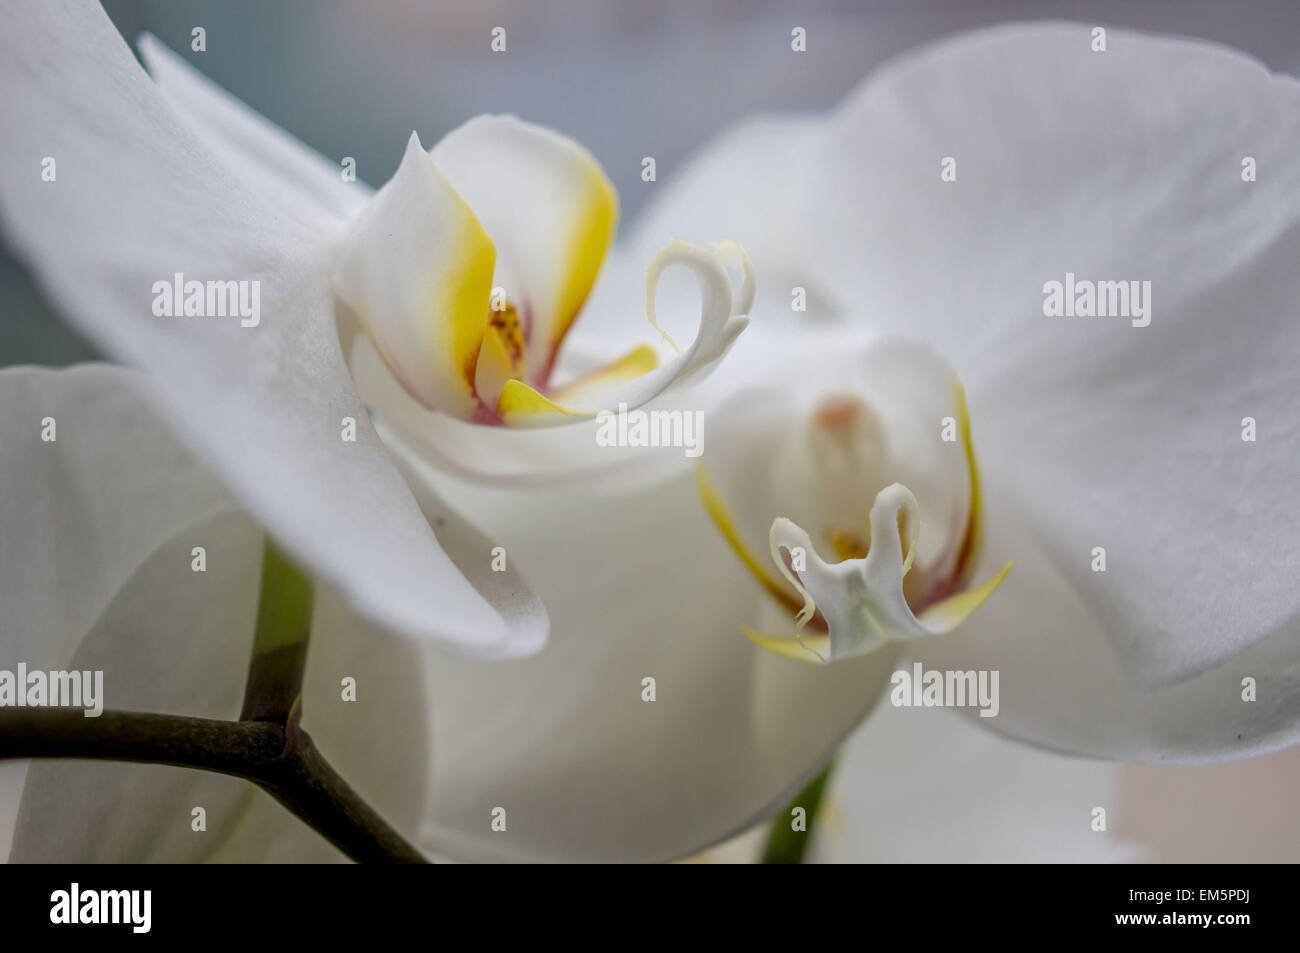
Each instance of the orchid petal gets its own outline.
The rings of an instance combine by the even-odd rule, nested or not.
[[[352,310],[389,367],[405,388],[427,408],[469,420],[481,411],[476,389],[476,369],[488,319],[495,255],[493,244],[467,205],[448,184],[412,132],[399,170],[379,191],[348,232],[333,280],[335,291]]]
[[[617,335],[618,329],[609,319],[609,300],[603,292],[606,281],[622,269],[624,258],[643,262],[659,248],[665,234],[700,241],[724,235],[743,246],[761,279],[752,308],[744,309],[763,323],[765,335],[776,329],[807,332],[822,315],[821,303],[827,297],[804,260],[813,246],[806,239],[803,226],[793,227],[806,213],[804,175],[810,170],[809,157],[821,143],[822,118],[809,116],[756,117],[740,120],[690,158],[675,176],[666,176],[612,257],[592,304],[569,347],[591,351]],[[794,287],[802,287],[809,295],[808,312],[792,312],[791,295]],[[746,373],[746,368],[737,366],[731,375]]]
[[[7,237],[64,314],[110,354],[150,369],[148,385],[156,405],[247,509],[296,557],[377,624],[419,638],[441,639],[480,654],[509,654],[511,633],[497,613],[455,572],[370,426],[339,351],[328,280],[334,235],[306,227],[259,192],[249,192],[240,178],[209,152],[149,80],[98,5],[55,2],[23,5],[9,16],[1,42],[0,81],[10,93],[0,102],[0,184]],[[261,281],[261,313],[257,327],[240,327],[240,319],[157,318],[151,311],[151,287],[177,273],[196,279]],[[41,156],[58,158],[58,181],[40,182]],[[356,423],[355,442],[340,439],[344,417]]]
[[[1034,542],[1014,501],[989,494],[983,560],[990,566],[1013,556],[1017,566],[1000,591],[950,635],[911,643],[909,651],[929,668],[960,671],[996,668],[1000,673],[1000,710],[996,717],[978,719],[981,726],[1034,745],[1082,755],[1130,761],[1197,764],[1258,757],[1300,742],[1300,626],[1292,623],[1228,661],[1193,678],[1166,686],[1152,686],[1115,654],[1105,636],[1104,624],[1086,598],[1073,587],[1067,568],[1057,564],[1041,543]]]
[[[659,331],[654,303],[661,273],[672,265],[684,265],[696,274],[701,294],[701,311],[697,335],[691,345],[673,359],[625,383],[614,383],[593,393],[584,389],[581,406],[561,406],[519,380],[506,383],[496,411],[507,424],[517,427],[549,426],[567,417],[592,417],[602,410],[612,411],[623,405],[630,409],[643,405],[672,386],[682,385],[714,367],[749,323],[743,311],[752,303],[754,281],[744,250],[728,242],[710,249],[676,239],[653,259],[647,269],[647,314],[652,325]],[[742,272],[741,287],[734,294],[727,264],[735,264]]]
[[[689,472],[657,487],[651,507],[640,492],[619,487],[599,494],[579,485],[540,489],[527,497],[463,484],[439,485],[451,504],[487,528],[488,536],[509,535],[511,556],[529,565],[531,582],[551,611],[553,636],[539,655],[511,666],[465,663],[431,650],[427,669],[434,712],[432,818],[420,842],[434,853],[464,860],[652,861],[683,856],[768,817],[825,765],[839,739],[871,708],[894,668],[890,650],[827,667],[802,665],[758,651],[735,631],[753,608],[753,585],[741,572],[717,573],[726,546],[701,514]],[[491,831],[492,808],[506,809],[506,831]],[[656,700],[642,701],[647,676],[656,679]]]
[[[305,224],[331,226],[353,219],[365,204],[369,190],[361,185],[344,181],[340,166],[319,154],[215,84],[151,34],[145,33],[138,39],[138,47],[146,68],[167,99],[210,151],[226,160],[228,167],[246,183],[262,191],[268,200],[291,207]]]
[[[802,217],[789,223],[808,239],[817,273],[846,313],[932,341],[958,363],[979,411],[987,494],[1016,500],[1028,516],[1026,545],[1043,551],[1099,620],[1102,634],[1124,666],[1153,685],[1168,685],[1216,670],[1300,620],[1294,565],[1300,562],[1300,511],[1292,500],[1300,469],[1300,430],[1294,426],[1300,243],[1300,164],[1295,151],[1300,84],[1241,54],[1202,42],[1109,30],[1107,51],[1094,53],[1086,24],[1009,25],[964,36],[883,68],[849,99],[823,131]],[[1048,317],[1043,286],[1069,273],[1081,280],[1150,281],[1150,325],[1141,317]],[[956,159],[958,180],[941,183],[937,165],[945,155]],[[1093,571],[1095,546],[1108,553],[1107,572]],[[1258,438],[1244,440],[1245,417],[1258,424]],[[1257,178],[1242,175],[1248,158]]]
[[[552,391],[552,395],[561,403],[579,403],[590,399],[590,395],[601,392],[612,386],[634,380],[655,369],[659,363],[658,352],[651,346],[642,343],[619,358],[595,370]]]
[[[613,237],[618,213],[618,196],[595,158],[578,143],[551,130],[508,116],[479,116],[451,131],[430,151],[435,164],[476,215],[498,248],[498,286],[504,289],[507,299],[521,309],[529,358],[528,382],[539,385],[547,381],[557,350],[591,290]]]
[[[137,567],[161,543],[196,520],[211,517],[234,507],[228,496],[186,455],[176,450],[166,428],[147,409],[128,372],[102,365],[82,365],[61,371],[14,366],[0,371],[0,467],[4,468],[5,493],[0,500],[4,573],[0,574],[0,603],[4,608],[4,625],[0,632],[0,668],[13,672],[21,661],[34,671],[64,668],[86,632]],[[27,765],[7,761],[0,765],[0,808],[17,805]],[[0,857],[9,849],[14,817],[0,809]]]
[[[1095,807],[1104,806],[1118,827],[1129,814],[1120,784],[1121,766],[1033,749],[979,729],[988,719],[970,720],[955,712],[938,708],[897,707],[882,704],[844,743],[832,774],[828,809],[814,844],[813,861],[835,863],[1125,863],[1152,860],[1138,829],[1128,838],[1117,830],[1097,832],[1088,821]]]
[[[751,347],[747,335],[737,344],[747,352],[737,356],[736,366],[762,362],[768,376],[817,383],[794,388],[777,382],[737,387],[710,401],[710,434],[702,464],[750,552],[766,554],[771,520],[782,514],[815,534],[849,521],[865,535],[870,507],[878,490],[890,482],[901,482],[915,493],[927,531],[917,542],[916,575],[947,578],[958,562],[969,517],[980,507],[971,490],[979,490],[969,418],[961,385],[952,366],[929,347],[903,338],[867,337],[809,330],[775,344],[758,336]],[[835,464],[840,473],[835,486],[828,487],[816,458],[838,448],[812,442],[817,435],[817,422],[828,399],[860,402],[863,414],[873,416],[881,443],[869,460],[846,459]]]
[[[724,497],[703,467],[697,467],[696,472],[697,488],[705,508],[736,556],[763,589],[779,603],[794,612],[802,610],[802,603],[770,568],[768,563],[751,549],[746,539],[727,506]]]
[[[516,489],[564,483],[580,479],[592,485],[620,482],[653,480],[666,471],[681,466],[681,453],[667,454],[644,449],[629,449],[613,456],[596,441],[597,422],[577,417],[566,418],[569,426],[528,429],[481,425],[428,410],[412,397],[390,371],[364,333],[354,340],[348,361],[359,394],[378,419],[409,446],[442,471],[467,480]]]
[[[796,634],[781,650],[807,661],[836,659],[871,651],[888,641],[950,631],[997,588],[1006,571],[971,590],[964,586],[978,546],[981,505],[970,420],[961,386],[951,367],[926,347],[898,339],[880,339],[825,354],[829,342],[814,334],[812,346],[782,348],[784,374],[818,381],[811,410],[807,396],[773,388],[742,390],[713,410],[715,436],[696,475],[701,497],[717,528],[758,583],[796,618]],[[813,526],[835,545],[847,530],[855,541],[833,565],[823,561],[804,526]],[[901,476],[922,486],[939,528],[917,536],[923,512],[913,492],[900,484],[882,492],[883,483]],[[907,546],[866,547],[887,525],[904,517]],[[812,645],[814,633],[804,628],[820,610],[831,627],[832,653]],[[812,564],[796,573],[786,559],[793,546]],[[758,555],[759,526],[768,528],[770,557]],[[772,518],[779,513],[795,513],[797,521]],[[865,617],[863,602],[879,604]]]
[[[795,639],[785,635],[763,634],[742,623],[740,628],[745,635],[758,646],[774,654],[801,661],[810,661],[810,655],[817,660],[828,660],[832,653],[832,643],[829,635],[821,633],[810,633]]]
[[[909,641],[947,633],[960,624],[994,592],[1010,572],[1010,563],[983,584],[946,599],[916,617],[904,596],[904,578],[911,567],[919,528],[916,499],[908,488],[896,483],[880,490],[870,513],[871,539],[867,557],[828,564],[820,557],[807,533],[791,521],[779,518],[771,526],[771,553],[780,570],[805,601],[796,621],[796,639],[818,610],[826,620],[831,650],[829,656],[820,656],[823,661],[835,661],[873,651],[890,640]],[[799,556],[792,569],[784,557],[786,553]],[[806,561],[806,568],[799,569],[800,561]]]

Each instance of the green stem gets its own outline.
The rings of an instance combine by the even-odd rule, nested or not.
[[[0,759],[61,758],[125,761],[201,769],[238,777],[258,785],[356,862],[425,863],[426,859],[359,797],[326,761],[303,729],[258,721],[233,722],[167,715],[106,710],[97,718],[86,718],[82,708],[0,708]]]
[[[314,594],[311,578],[297,568],[283,551],[268,539],[265,543],[257,619],[242,711],[240,721],[270,721],[284,725],[288,722],[300,695],[309,639]]]
[[[781,814],[777,815],[772,822],[761,862],[765,864],[801,864],[812,837],[815,819],[822,801],[824,790],[833,768],[833,761],[800,792]],[[804,830],[796,830],[794,821],[796,808],[803,808]]]

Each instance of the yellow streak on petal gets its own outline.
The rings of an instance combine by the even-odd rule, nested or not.
[[[1009,563],[997,574],[978,586],[959,592],[928,608],[919,617],[919,621],[928,627],[938,626],[942,632],[950,631],[963,622],[999,588],[1014,564]]]
[[[831,528],[827,534],[827,538],[837,558],[837,562],[841,562],[851,559],[861,559],[866,557],[868,548],[859,535],[849,530]]]
[[[487,328],[495,334],[510,364],[510,376],[523,379],[526,372],[526,350],[522,324],[515,306],[507,301],[503,310],[491,310]]]
[[[550,339],[541,343],[547,356],[554,355],[584,304],[593,286],[613,237],[619,212],[617,193],[599,164],[591,157],[583,157],[582,164],[587,181],[580,204],[576,210],[563,260],[566,279],[560,289],[559,297],[554,305],[556,318],[550,330]]]
[[[654,348],[646,344],[641,344],[618,359],[553,391],[553,395],[558,399],[570,399],[575,395],[592,391],[605,386],[629,381],[644,375],[658,366],[658,354]]]
[[[959,579],[969,571],[978,552],[983,527],[981,482],[972,438],[970,414],[963,386],[958,378],[954,383],[960,433],[969,473],[969,498],[966,528],[954,569]]]
[[[550,426],[570,418],[589,418],[595,415],[562,407],[521,381],[512,379],[506,382],[497,401],[496,412],[507,426],[522,428]]]
[[[460,250],[455,260],[443,266],[441,281],[436,285],[428,312],[439,333],[433,336],[435,367],[442,355],[449,355],[452,365],[464,381],[468,390],[474,393],[477,363],[487,324],[487,305],[491,292],[496,256],[495,246],[469,208],[457,193],[445,186],[457,205],[462,217],[459,239],[451,247]],[[432,173],[441,177],[435,168]]]
[[[741,562],[751,573],[765,590],[779,602],[793,612],[799,612],[804,605],[753,553],[738,530],[716,486],[702,466],[696,466],[695,473],[697,488],[704,506],[712,519]]]
[[[825,664],[830,655],[831,645],[829,635],[825,634],[806,635],[800,641],[794,638],[765,635],[743,624],[740,630],[759,647],[778,655],[811,664]]]

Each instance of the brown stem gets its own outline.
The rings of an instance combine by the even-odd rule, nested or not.
[[[235,776],[255,783],[356,862],[425,863],[425,859],[356,794],[315,748],[308,734],[291,717],[289,727],[266,721],[227,721],[158,714],[105,710],[99,717],[86,718],[82,708],[0,708],[0,759],[63,758],[130,761],[200,769]]]

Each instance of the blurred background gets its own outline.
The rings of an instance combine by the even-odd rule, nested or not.
[[[359,177],[377,186],[392,174],[412,128],[427,145],[478,112],[511,112],[574,136],[598,157],[621,194],[624,224],[633,220],[657,185],[640,180],[642,156],[655,156],[659,183],[669,181],[682,160],[737,117],[756,112],[826,110],[885,58],[947,35],[1000,21],[1053,18],[1206,38],[1250,52],[1278,72],[1300,73],[1300,4],[1292,0],[1100,0],[1068,3],[1019,0],[621,0],[222,0],[108,0],[104,6],[127,39],[150,31],[259,112],[333,159],[355,156]],[[887,716],[870,719],[850,745],[821,854],[828,859],[890,859],[893,833],[927,837],[937,845],[962,841],[986,858],[1033,855],[1010,848],[1026,834],[1021,822],[1036,801],[1103,778],[1118,793],[1113,830],[1142,847],[1134,856],[1175,861],[1300,860],[1300,754],[1290,753],[1237,765],[1204,768],[1138,767],[1108,768],[1020,748],[981,733],[957,754],[932,749],[926,727],[912,722],[899,734]],[[0,251],[0,363],[64,364],[96,358],[94,349],[57,321],[19,265]],[[915,797],[915,785],[963,786],[977,820],[941,817]],[[807,29],[807,54],[790,56],[790,30],[797,25]],[[506,53],[490,51],[492,28],[506,28]],[[190,52],[191,29],[206,29],[206,52]],[[934,737],[961,738],[963,731],[948,726]],[[1080,846],[1078,859],[1092,859],[1092,851]]]

